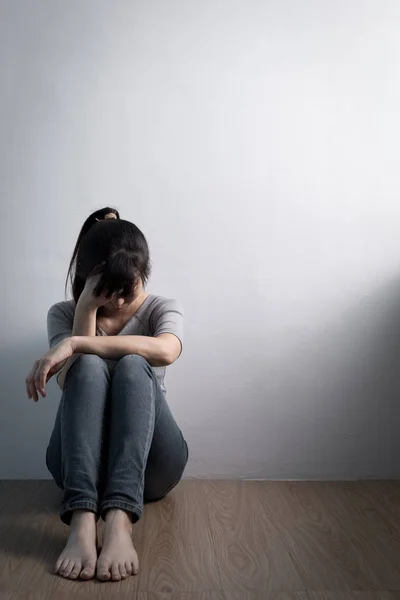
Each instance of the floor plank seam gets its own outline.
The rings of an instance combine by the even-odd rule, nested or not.
[[[218,563],[217,558],[217,554],[215,542],[215,536],[214,538],[212,523],[209,511],[209,503],[207,502],[207,498],[205,488],[205,484],[203,480],[202,484],[203,493],[205,497],[205,511],[207,516],[208,524],[209,529],[212,542],[215,560],[217,565],[217,569],[218,577],[220,584],[220,590],[211,590],[217,592],[223,592],[222,578],[220,569]]]

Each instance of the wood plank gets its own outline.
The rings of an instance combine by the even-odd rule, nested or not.
[[[50,481],[37,481],[35,482],[10,482],[6,496],[13,499],[7,510],[8,520],[2,520],[0,526],[0,573],[1,589],[10,600],[30,590],[41,589],[41,600],[48,600],[58,579],[50,574],[55,558],[55,546],[63,542],[61,531],[57,524],[57,519],[54,511],[59,495],[59,489]],[[21,492],[25,492],[25,498],[21,498]]]
[[[240,591],[224,590],[226,591],[196,592],[180,592],[176,593],[144,592],[137,595],[137,600],[308,600],[303,592],[295,593],[281,592],[271,593],[263,591],[248,592]]]
[[[271,593],[263,591],[248,592],[240,591],[224,590],[226,591],[196,592],[191,592],[165,593],[155,592],[139,593],[136,600],[307,600],[305,593],[299,592],[300,593],[279,592]]]
[[[258,486],[259,494],[263,499],[265,510],[273,505],[277,511],[280,506],[284,523],[291,524],[286,526],[287,543],[291,545],[292,555],[303,578],[303,590],[329,590],[333,591],[360,590],[377,590],[388,589],[366,556],[366,542],[362,539],[356,539],[340,517],[333,514],[329,508],[329,482],[276,482],[276,486],[272,487],[272,483],[260,482]],[[343,511],[348,510],[343,506]],[[272,488],[275,492],[271,493]]]
[[[2,527],[4,523],[8,523],[12,519],[17,518],[26,508],[30,503],[42,484],[41,480],[34,480],[30,481],[20,480],[0,480],[0,527]]]
[[[207,492],[207,503],[214,542],[217,553],[217,562],[222,583],[222,589],[236,591],[268,590],[269,592],[278,591],[294,591],[302,589],[302,582],[293,560],[283,532],[285,524],[281,521],[279,512],[265,511],[259,497],[255,491],[257,482],[235,481],[214,481],[205,481]]]
[[[68,528],[59,518],[61,492],[52,481],[0,481],[0,600],[86,600],[117,597],[122,600],[279,600],[400,600],[400,482],[269,482],[184,480],[162,501],[145,506],[144,516],[134,527],[134,542],[138,551],[140,563],[139,575],[120,582],[78,581],[65,580],[54,574],[54,564],[67,539]]]
[[[282,592],[260,591],[239,591],[227,590],[223,592],[221,597],[216,595],[215,598],[212,593],[210,600],[308,600],[306,592]]]
[[[350,591],[346,592],[330,591],[308,591],[306,600],[395,600],[393,597],[391,592],[387,591]]]
[[[173,593],[159,592],[140,592],[137,597],[137,600],[226,600],[222,597],[218,597],[212,598],[211,592],[177,592]]]
[[[216,562],[216,556],[207,515],[204,482],[195,480],[184,480],[163,500],[146,505],[145,514],[145,534],[139,587],[140,591],[173,593],[184,592],[201,592],[221,589]]]
[[[376,585],[365,585],[366,589],[381,589],[400,590],[400,513],[393,499],[385,493],[386,485],[380,486],[376,481],[373,487],[367,482],[332,482],[316,486],[313,497],[323,505],[325,511],[330,517],[336,529],[340,529],[347,538],[357,554],[362,557],[365,567],[368,571],[368,579]],[[304,488],[304,494],[309,495],[308,489]]]

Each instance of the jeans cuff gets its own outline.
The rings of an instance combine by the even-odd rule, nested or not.
[[[98,519],[98,508],[96,503],[92,501],[76,501],[74,502],[70,502],[63,505],[60,512],[60,518],[65,524],[70,525],[71,520],[73,511],[79,509],[83,509],[91,511],[96,514],[96,519]]]
[[[100,517],[105,521],[105,513],[107,509],[114,508],[118,508],[132,513],[132,520],[135,524],[140,518],[144,509],[139,508],[137,504],[115,499],[117,500],[109,500],[103,503],[100,508]]]

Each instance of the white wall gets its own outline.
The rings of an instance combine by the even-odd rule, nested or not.
[[[186,476],[262,478],[347,478],[400,476],[399,452],[400,334],[400,172],[399,167],[400,111],[400,3],[396,0],[213,0],[127,1],[2,0],[0,11],[1,124],[0,160],[2,264],[0,386],[0,477],[8,478],[50,477],[43,460],[60,396],[53,381],[47,398],[35,404],[25,397],[24,378],[34,360],[46,351],[46,311],[51,304],[62,299],[67,264],[81,224],[93,209],[112,204],[144,231],[150,243],[155,269],[149,290],[181,299],[187,313],[185,354],[169,372],[169,403],[189,443],[191,454]]]

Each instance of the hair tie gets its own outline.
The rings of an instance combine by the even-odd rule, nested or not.
[[[116,217],[115,213],[107,213],[102,220],[109,219],[117,219],[117,215]],[[96,217],[95,218],[96,221],[100,221],[101,220]]]

